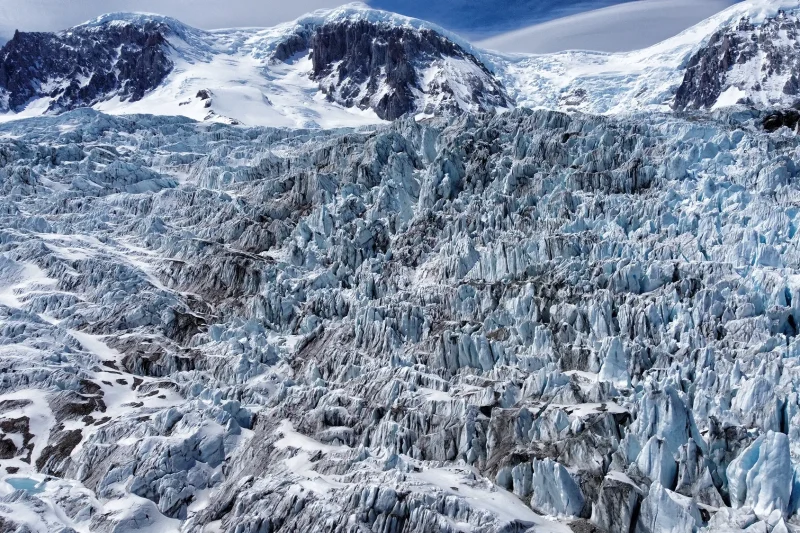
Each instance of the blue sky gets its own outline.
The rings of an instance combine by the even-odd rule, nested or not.
[[[632,0],[508,0],[504,1],[490,0],[370,0],[369,4],[375,7],[435,22],[449,29],[460,33],[467,37],[487,37],[563,16],[627,2]]]
[[[577,47],[599,49],[631,48],[677,32],[734,0],[535,0],[368,0],[372,6],[432,21],[475,41],[501,35],[489,44],[505,51],[538,52]],[[15,29],[30,31],[53,31],[66,28],[110,11],[139,11],[154,12],[175,17],[188,24],[203,28],[246,26],[269,26],[292,19],[310,11],[342,4],[341,0],[43,0],[0,0],[0,42],[9,39]],[[680,2],[681,15],[666,23],[657,6],[665,3]],[[531,31],[531,25],[577,13],[578,19],[570,19],[566,29],[557,25]],[[642,18],[653,19],[645,22],[658,31],[637,32]],[[615,6],[600,12],[605,16],[596,17],[594,9]],[[629,19],[632,12],[637,14],[635,24]],[[523,32],[505,35],[515,30]]]

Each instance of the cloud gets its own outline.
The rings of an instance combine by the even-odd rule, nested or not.
[[[460,33],[466,37],[485,37],[577,13],[621,3],[628,2],[633,0],[368,0],[371,6],[434,22],[450,30]]]
[[[269,1],[239,0],[0,0],[0,40],[5,41],[13,35],[15,29],[26,31],[55,31],[67,28],[109,12],[118,11],[136,11],[157,13],[174,17],[190,25],[207,29],[224,27],[263,26],[267,27],[296,18],[301,15],[317,9],[334,7],[346,2],[339,0],[287,0]]]
[[[633,0],[368,0],[371,6],[434,22],[450,30],[460,33],[468,38],[485,37],[565,16],[622,3]]]
[[[636,50],[655,44],[675,35],[710,16],[734,4],[735,0],[641,0],[573,15],[499,35],[475,43],[479,46],[504,52],[521,53],[548,53],[572,49],[593,50],[612,52]]]
[[[334,7],[349,2],[347,0],[29,0],[0,0],[0,41],[11,37],[15,29],[26,31],[55,31],[67,28],[111,11],[131,11],[152,12],[174,17],[190,25],[207,29],[227,27],[258,26],[272,26],[317,9]],[[431,21],[470,38],[485,37],[558,17],[632,0],[365,0],[370,6]]]

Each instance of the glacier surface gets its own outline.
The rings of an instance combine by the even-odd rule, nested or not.
[[[422,120],[406,119],[360,131],[248,128],[148,115],[117,117],[86,109],[0,125],[0,455],[0,522],[7,531],[398,531],[739,531],[790,531],[796,526],[800,487],[797,476],[800,285],[798,274],[798,139],[786,128],[767,134],[749,114],[717,114],[702,120],[660,115],[628,119],[525,110]]]

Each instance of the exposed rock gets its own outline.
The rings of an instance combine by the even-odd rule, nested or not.
[[[58,34],[17,32],[0,50],[0,96],[0,110],[18,112],[34,99],[46,96],[53,99],[48,109],[59,112],[93,104],[112,97],[119,97],[123,100],[136,101],[160,84],[172,69],[165,34],[169,31],[168,27],[155,21],[148,21],[140,25],[132,23],[81,26]]]
[[[714,106],[724,93],[735,95],[736,101],[726,102],[727,105],[739,102],[750,105],[767,106],[792,104],[800,94],[800,85],[796,76],[800,63],[800,18],[794,13],[778,10],[777,14],[757,24],[753,24],[749,18],[743,18],[734,25],[718,30],[689,60],[682,82],[676,92],[673,105],[676,110],[697,109],[708,109]],[[772,118],[764,124],[771,129],[776,120]],[[776,85],[780,86],[779,91],[771,88]]]
[[[309,51],[312,62],[312,79],[316,80],[328,98],[345,106],[374,110],[381,119],[393,120],[411,113],[456,113],[466,111],[490,111],[511,106],[511,102],[504,89],[484,64],[452,41],[430,29],[416,29],[365,20],[326,23],[310,31],[304,29],[279,43],[274,54],[275,59],[286,61],[302,50]]]

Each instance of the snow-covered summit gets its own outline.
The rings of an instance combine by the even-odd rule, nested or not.
[[[200,31],[187,25],[175,18],[155,13],[143,12],[110,12],[63,31],[67,32],[91,28],[102,28],[111,25],[144,25],[152,23],[161,24],[179,32],[191,29],[195,31]]]
[[[791,12],[800,5],[796,0],[748,0],[734,5],[671,38],[653,46],[638,51],[621,53],[607,53],[579,50],[542,55],[509,55],[497,56],[498,76],[508,88],[517,105],[543,108],[574,109],[590,113],[617,114],[647,110],[652,111],[671,112],[675,103],[675,96],[685,77],[692,58],[703,51],[716,34],[738,26],[741,20],[749,20],[755,29],[782,11]]]
[[[318,11],[273,28],[244,28],[207,31],[189,27],[173,18],[135,13],[112,13],[57,34],[17,34],[1,51],[7,69],[17,71],[15,84],[0,81],[10,118],[55,112],[86,105],[111,113],[147,113],[188,116],[195,119],[262,125],[300,127],[354,126],[379,122],[410,113],[432,114],[448,110],[491,111],[511,105],[502,87],[469,43],[430,23],[354,4],[331,10]],[[160,40],[151,52],[166,67],[142,84],[144,90],[134,93],[122,89],[128,81],[116,64],[116,49],[122,45],[139,53],[145,44],[124,39],[138,29]],[[43,56],[66,49],[76,51],[52,66],[30,69],[18,68],[27,63],[37,66]],[[97,50],[106,41],[110,48]],[[133,70],[150,71],[145,65]],[[35,47],[24,44],[35,40]]]

